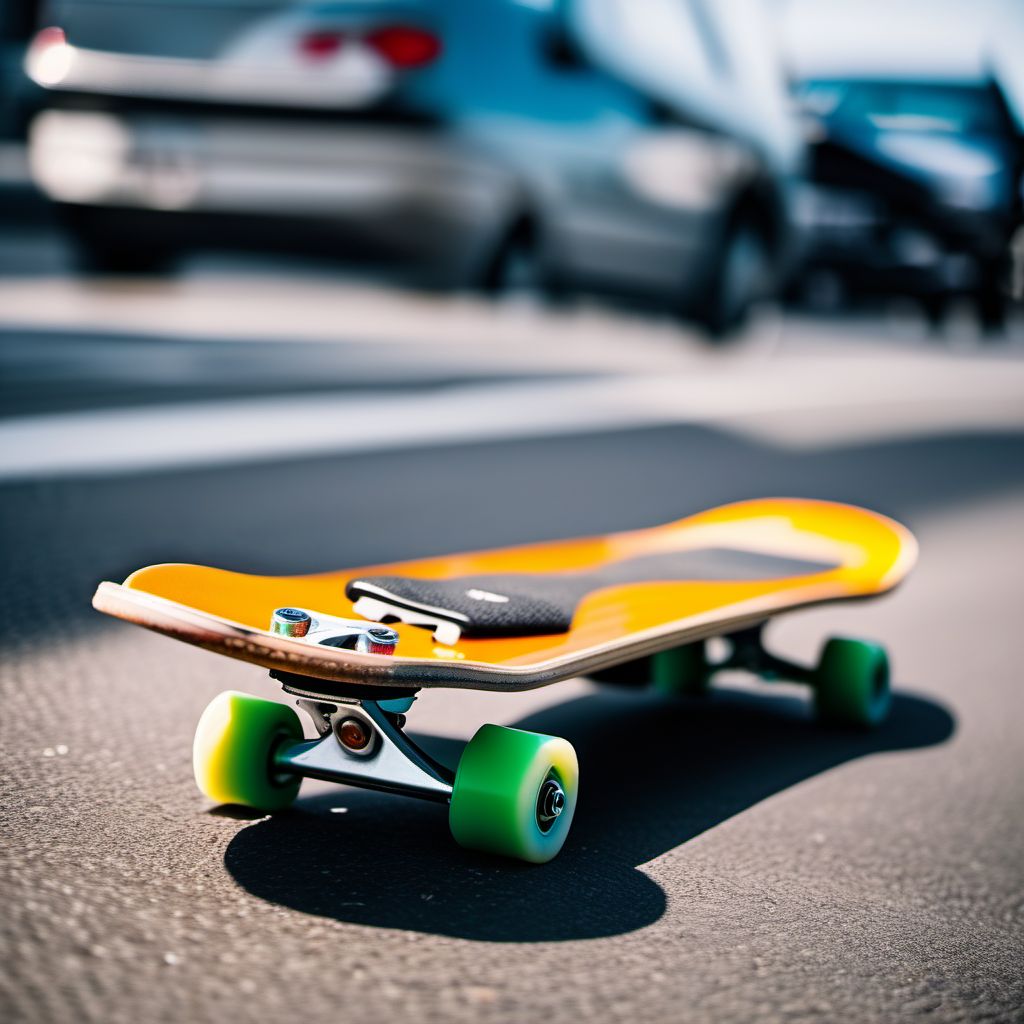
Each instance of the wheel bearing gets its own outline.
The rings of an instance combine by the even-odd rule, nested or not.
[[[558,780],[550,775],[542,785],[538,795],[536,816],[538,825],[543,832],[548,832],[564,809],[566,801],[566,794]]]

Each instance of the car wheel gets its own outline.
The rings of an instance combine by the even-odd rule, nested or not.
[[[983,333],[987,335],[998,335],[1004,331],[1006,324],[1006,300],[997,284],[987,284],[977,291],[974,296],[974,302]]]
[[[490,258],[486,261],[480,282],[481,291],[494,296],[511,294],[532,293],[543,289],[544,283],[537,251],[534,231],[528,222],[521,221],[505,232]]]
[[[108,274],[125,275],[161,273],[171,269],[178,254],[167,240],[140,229],[118,216],[111,217],[103,212],[84,207],[62,206],[58,210],[61,225],[72,244],[75,265],[82,272],[90,274]]]
[[[938,333],[941,329],[948,312],[949,298],[944,292],[933,292],[922,297],[921,304],[929,329],[933,333]]]
[[[727,236],[712,278],[697,312],[697,320],[714,340],[725,340],[744,325],[755,302],[765,294],[769,273],[769,250],[762,234],[753,224],[740,222]]]
[[[75,239],[76,266],[84,273],[106,275],[143,275],[164,273],[172,269],[175,261],[175,254],[167,248],[155,246],[151,243],[136,245],[120,244],[79,237]]]

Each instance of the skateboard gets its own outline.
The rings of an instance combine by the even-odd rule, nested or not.
[[[890,703],[888,656],[882,647],[865,641],[831,637],[814,667],[799,665],[768,651],[761,638],[764,624],[778,614],[825,602],[875,597],[897,586],[916,561],[916,541],[907,529],[885,516],[853,506],[801,499],[765,499],[722,506],[656,528],[300,576],[255,576],[198,565],[162,564],[139,569],[120,584],[101,582],[92,603],[103,612],[220,654],[264,667],[311,719],[317,736],[307,740],[294,707],[230,691],[217,696],[203,714],[194,739],[193,760],[197,785],[210,799],[273,811],[289,806],[305,776],[447,803],[451,833],[462,846],[540,863],[555,857],[568,836],[578,796],[578,763],[573,747],[564,739],[485,723],[470,740],[454,770],[427,756],[404,731],[418,691],[436,687],[518,692],[584,674],[608,684],[655,687],[665,694],[696,696],[706,691],[716,672],[735,669],[809,685],[818,719],[834,725],[868,728],[882,722]],[[724,637],[714,658],[705,641]]]

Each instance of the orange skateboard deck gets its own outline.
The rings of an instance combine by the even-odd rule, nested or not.
[[[171,563],[139,569],[121,584],[101,583],[92,602],[98,610],[229,657],[322,681],[384,688],[463,687],[491,690],[521,690],[588,673],[757,623],[780,613],[822,602],[876,596],[899,584],[916,560],[916,543],[908,530],[889,518],[854,506],[802,499],[767,499],[730,504],[654,528],[594,537],[475,552],[303,576],[253,576],[203,566]],[[335,622],[370,624],[367,616],[392,623],[395,646],[346,645]],[[309,614],[314,628],[304,636],[288,636],[269,628],[276,609],[298,609]]]
[[[307,740],[295,708],[229,690],[213,700],[200,719],[193,746],[194,773],[200,791],[215,801],[276,811],[296,799],[302,779],[309,777],[447,803],[452,836],[464,847],[542,864],[555,856],[566,840],[577,802],[579,771],[575,750],[566,739],[485,723],[467,744],[455,769],[432,760],[403,729],[418,688],[443,686],[518,691],[581,674],[634,686],[651,683],[666,694],[699,695],[720,669],[735,668],[809,684],[818,717],[826,724],[869,729],[884,720],[890,701],[888,658],[883,648],[866,641],[834,638],[826,642],[817,666],[804,667],[775,656],[761,644],[760,624],[777,614],[811,604],[880,595],[900,582],[916,560],[916,545],[908,530],[884,516],[850,506],[807,500],[773,499],[732,504],[653,529],[293,577],[252,576],[196,565],[168,564],[139,569],[122,584],[102,583],[93,600],[97,609],[204,648],[268,668],[312,720],[319,738]],[[727,638],[728,656],[712,663],[702,640],[719,634]]]

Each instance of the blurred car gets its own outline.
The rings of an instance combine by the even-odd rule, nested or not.
[[[1000,88],[993,79],[974,82],[867,79],[808,80],[799,87],[801,106],[815,118],[810,174],[817,188],[809,193],[802,209],[812,237],[810,257],[816,265],[833,269],[855,290],[894,290],[919,296],[931,317],[938,321],[948,298],[959,293],[972,296],[984,325],[995,328],[1003,321],[1011,238],[1021,221],[1022,138]]]
[[[36,182],[56,203],[93,267],[124,270],[153,269],[179,250],[204,245],[301,245],[359,257],[412,258],[442,279],[496,290],[524,282],[554,291],[589,287],[660,299],[719,333],[739,323],[754,300],[772,290],[792,248],[791,213],[800,146],[768,39],[761,0],[611,0],[390,0],[306,3],[239,0],[207,6],[194,0],[55,0],[25,60],[30,75],[46,92],[46,103],[30,128],[30,160]]]
[[[829,0],[783,0],[782,48],[809,143],[809,173],[813,183],[797,203],[811,267],[823,269],[852,293],[903,293],[919,297],[931,319],[938,322],[950,297],[970,295],[985,326],[996,327],[1003,318],[1012,237],[1021,220],[1022,126],[1024,122],[1024,78],[1020,56],[1024,49],[1024,7],[1012,0]]]

